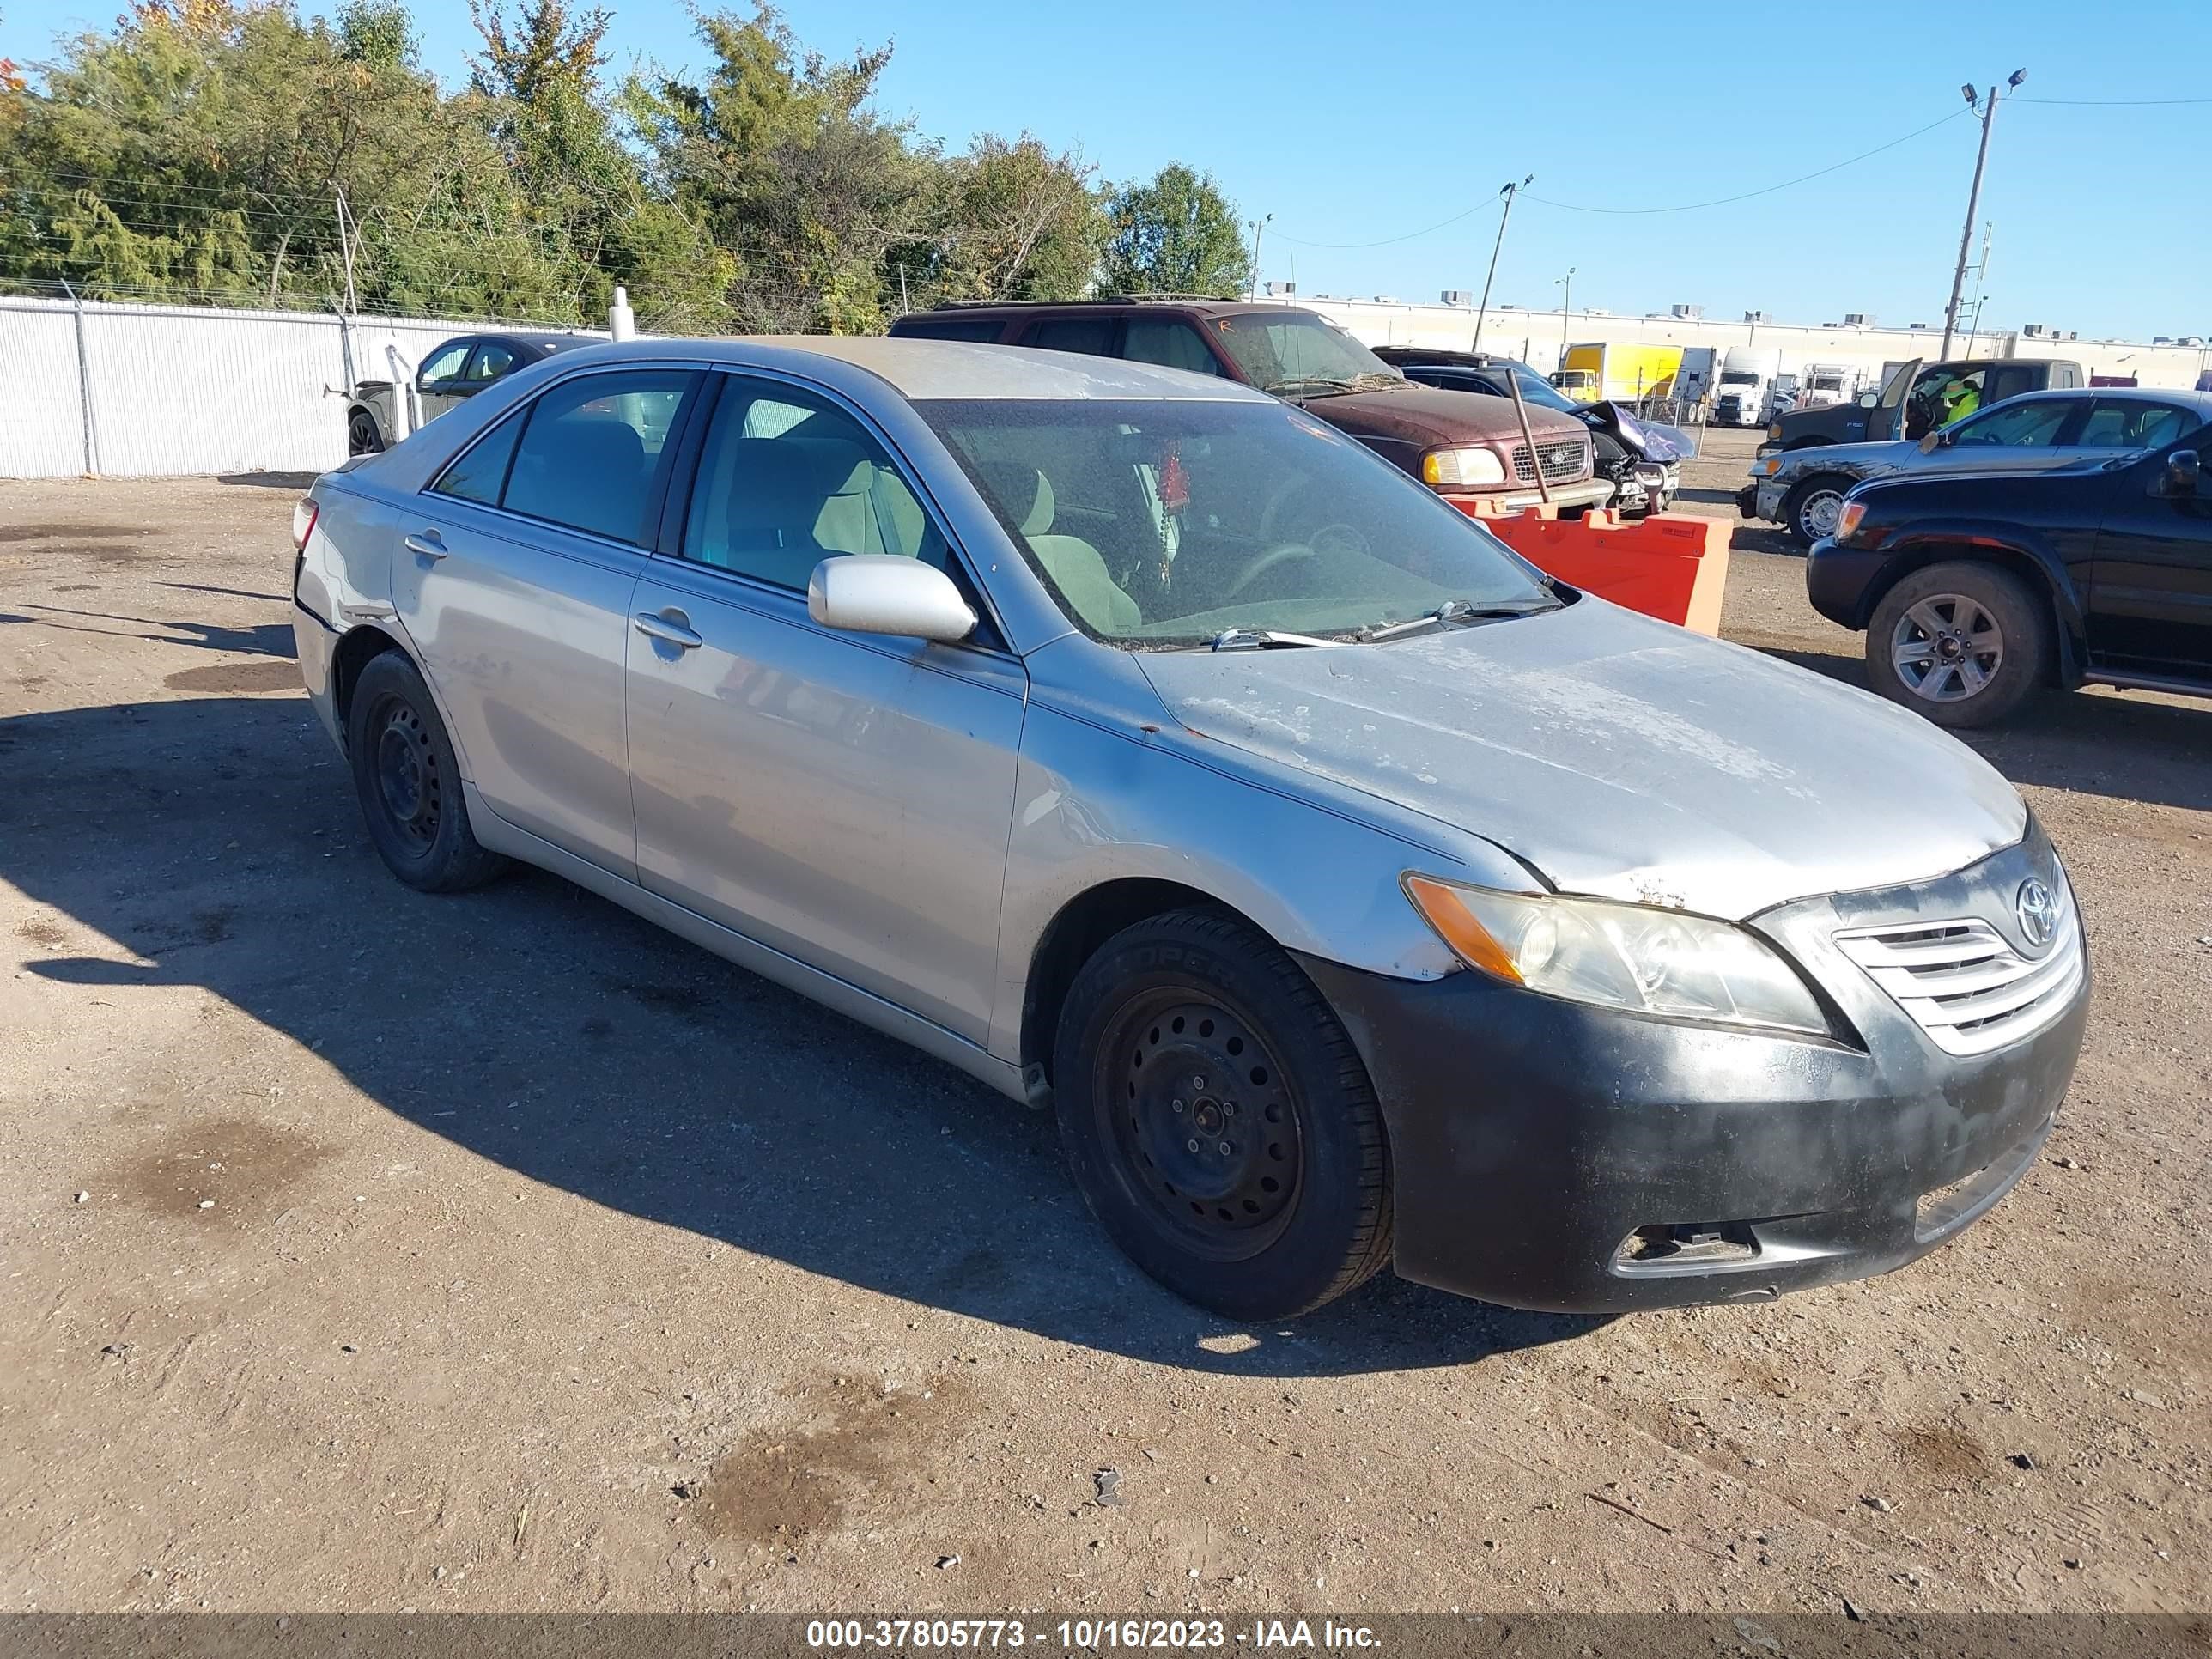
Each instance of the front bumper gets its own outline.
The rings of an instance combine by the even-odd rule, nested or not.
[[[1382,1098],[1390,1136],[1395,1191],[1396,1269],[1403,1277],[1490,1301],[1543,1310],[1610,1312],[1745,1299],[1887,1272],[1930,1251],[1994,1206],[2034,1161],[2071,1079],[2087,1018],[2088,980],[2029,1037],[1978,1058],[1951,1057],[1826,940],[1837,928],[1881,919],[1863,894],[1788,905],[1755,922],[1813,970],[1849,1035],[1830,1043],[1613,1013],[1519,990],[1469,969],[1432,982],[1400,981],[1311,960],[1305,965],[1352,1032]],[[1720,1244],[1654,1255],[1624,1249],[1641,1229],[1715,1229]],[[1963,875],[1900,890],[1910,917],[1944,914]],[[2027,843],[1993,857],[1992,891],[2025,878]]]
[[[1840,546],[1832,537],[1818,540],[1806,556],[1805,574],[1808,598],[1814,609],[1828,620],[1854,630],[1864,630],[1872,606],[1869,598],[1890,556],[1881,550]]]
[[[1761,479],[1755,483],[1755,499],[1751,516],[1771,522],[1782,522],[1783,505],[1790,488],[1787,483]]]
[[[1580,482],[1551,486],[1549,502],[1561,511],[1604,506],[1613,497],[1614,487],[1610,480],[1595,477]],[[1477,501],[1488,501],[1492,511],[1514,512],[1542,506],[1545,497],[1539,490],[1532,487],[1492,493],[1439,491],[1455,503]]]

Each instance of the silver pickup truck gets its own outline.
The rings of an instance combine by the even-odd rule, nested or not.
[[[394,383],[388,379],[362,379],[350,392],[347,413],[348,447],[349,454],[374,453],[386,449],[404,431],[436,417],[512,373],[562,350],[593,343],[592,337],[554,332],[503,332],[463,336],[441,343],[426,356],[415,379],[416,412],[404,426],[398,416]]]

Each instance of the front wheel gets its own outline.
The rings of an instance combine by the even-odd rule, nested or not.
[[[1238,1321],[1266,1322],[1308,1311],[1351,1290],[1388,1262],[1391,1239],[1390,1171],[1382,1113],[1360,1057],[1324,999],[1288,953],[1243,922],[1218,913],[1184,909],[1142,921],[1109,939],[1079,973],[1067,996],[1054,1047],[1054,1099],[1063,1146],[1079,1190],[1114,1241],[1148,1274],[1189,1301]]]
[[[1855,480],[1835,476],[1816,476],[1800,483],[1791,491],[1782,509],[1782,522],[1798,545],[1808,548],[1834,533],[1845,496]]]
[[[1948,728],[1979,726],[2003,719],[2047,683],[2052,651],[2051,623],[2042,605],[2017,575],[1991,564],[1953,561],[1928,567],[1905,576],[1883,596],[1869,621],[1866,647],[1869,681],[1875,690]]]

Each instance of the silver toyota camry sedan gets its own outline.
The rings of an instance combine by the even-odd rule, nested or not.
[[[1213,378],[1091,357],[925,340],[636,341],[568,353],[518,374],[402,444],[321,478],[295,514],[295,632],[308,692],[349,760],[373,842],[398,880],[425,892],[471,888],[517,859],[548,869],[1056,1115],[1074,1181],[1106,1231],[1144,1269],[1195,1303],[1246,1321],[1310,1310],[1377,1271],[1533,1309],[1618,1310],[1753,1297],[1887,1270],[1926,1252],[1994,1206],[2036,1156],[2072,1075],[2089,998],[2084,933],[2058,857],[2011,787],[1949,736],[1870,695],[1624,611],[1547,577],[1383,460],[1294,407]]]

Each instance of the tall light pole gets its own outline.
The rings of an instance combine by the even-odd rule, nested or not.
[[[1261,234],[1265,225],[1272,222],[1272,213],[1249,222],[1253,234],[1252,254],[1252,268],[1247,296],[1255,300],[1258,297],[1260,284],[1260,260]]]
[[[1514,199],[1520,190],[1533,183],[1532,173],[1517,182],[1509,182],[1501,187],[1499,194],[1504,198],[1504,204],[1478,311],[1478,316],[1471,349],[1479,352],[1487,303],[1498,258]]]
[[[1559,366],[1564,367],[1566,351],[1568,348],[1572,276],[1576,274],[1576,268],[1571,266],[1560,283],[1563,289],[1560,357]]]
[[[1993,83],[1982,107],[1982,131],[1947,313],[1940,356],[1948,358],[1957,325],[1973,224],[1977,216],[1994,116],[2001,89]],[[1977,104],[1976,88],[1970,82],[1960,88],[1970,108]],[[2014,89],[2025,80],[2025,69],[2014,70],[2005,85]]]

